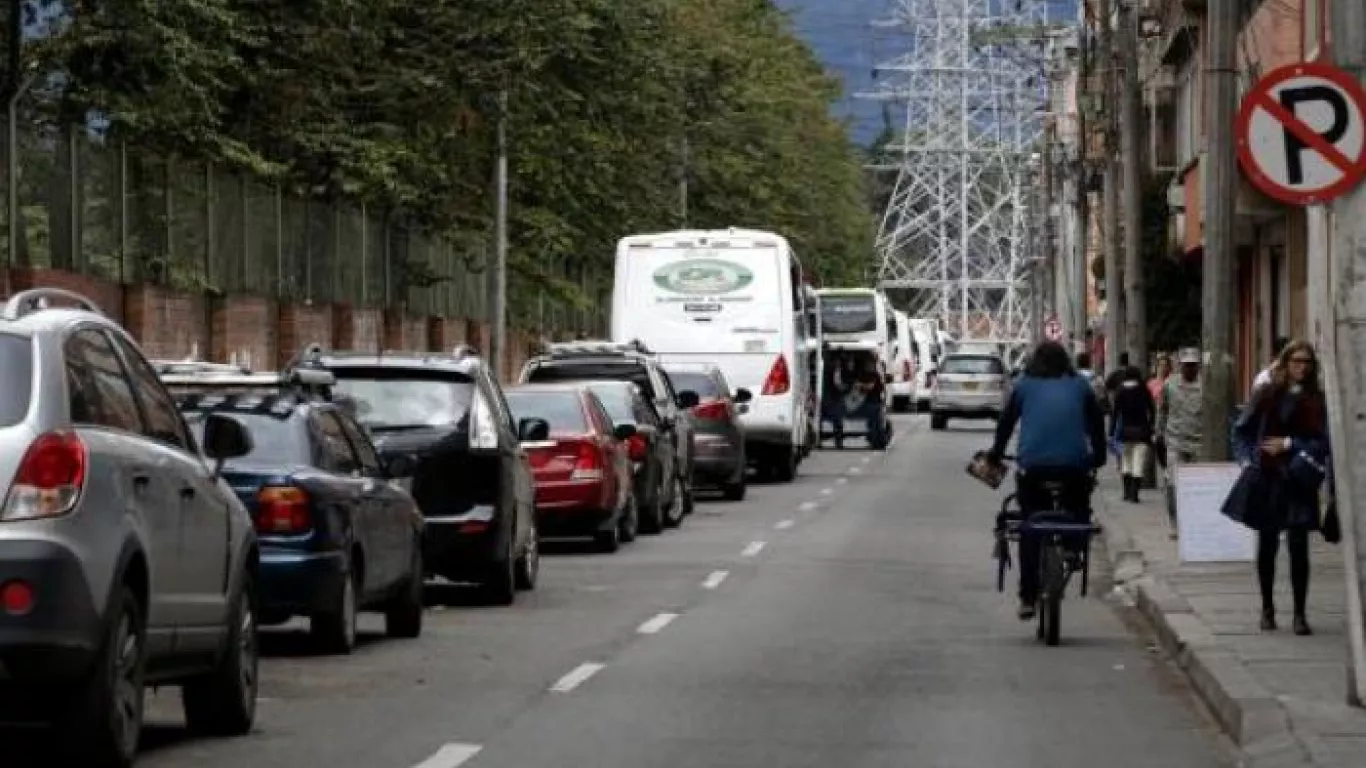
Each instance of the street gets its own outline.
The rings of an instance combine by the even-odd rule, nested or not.
[[[457,591],[432,590],[451,605],[429,613],[426,633],[414,642],[379,638],[379,617],[365,616],[370,635],[352,657],[312,657],[301,634],[276,632],[266,638],[262,696],[255,734],[235,740],[193,740],[183,737],[176,690],[153,695],[142,765],[148,768],[319,768],[340,765],[374,768],[530,768],[571,765],[629,768],[656,766],[869,766],[941,768],[1023,767],[1206,768],[1231,764],[1216,731],[1175,676],[1109,600],[1103,575],[1086,601],[1070,596],[1064,607],[1062,647],[1045,648],[1014,615],[1013,591],[997,595],[989,552],[992,512],[1000,497],[964,476],[965,457],[990,440],[985,425],[953,424],[947,433],[930,433],[923,417],[899,417],[896,442],[887,454],[867,452],[856,438],[845,451],[817,451],[791,485],[754,487],[743,505],[706,500],[681,529],[605,556],[549,545],[539,589],[511,608],[480,608]]]

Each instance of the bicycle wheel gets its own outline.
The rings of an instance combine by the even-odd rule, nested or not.
[[[1048,646],[1058,646],[1060,639],[1060,620],[1062,596],[1065,580],[1062,549],[1058,544],[1054,543],[1044,548],[1041,571],[1042,599],[1039,607],[1040,627],[1040,637]]]

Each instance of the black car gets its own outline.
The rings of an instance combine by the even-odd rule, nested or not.
[[[358,611],[383,611],[389,636],[415,638],[421,634],[424,608],[422,542],[424,523],[411,496],[392,479],[409,471],[402,458],[388,466],[381,462],[369,438],[344,409],[329,401],[325,392],[271,373],[225,374],[211,366],[193,372],[185,366],[162,367],[161,379],[175,395],[188,424],[197,432],[210,414],[226,415],[242,424],[254,438],[251,452],[227,462],[222,474],[253,518],[260,546],[258,610],[261,625],[281,624],[297,616],[310,617],[310,629],[318,645],[331,652],[350,653],[356,645]]]
[[[666,509],[664,502],[672,473],[674,445],[663,430],[662,418],[636,385],[627,381],[597,380],[583,383],[599,399],[615,427],[630,425],[634,433],[626,440],[641,533],[659,533],[665,527],[677,527],[682,519],[681,508]]]
[[[539,570],[539,542],[535,523],[533,474],[521,442],[546,440],[550,429],[543,419],[525,419],[515,424],[501,387],[482,359],[463,348],[451,354],[412,352],[322,352],[314,348],[305,353],[303,363],[324,368],[335,374],[337,395],[349,401],[358,421],[370,430],[382,458],[389,463],[403,455],[412,464],[411,491],[425,519],[424,558],[427,573],[453,581],[477,583],[495,604],[512,604],[517,591],[534,589]]]
[[[697,393],[677,390],[669,376],[652,353],[639,343],[619,344],[600,340],[550,344],[547,353],[529,359],[521,372],[520,383],[610,380],[631,382],[637,386],[658,414],[660,436],[673,446],[665,476],[666,485],[662,505],[666,524],[676,523],[693,511],[693,464],[695,456],[694,425],[689,410],[699,402]]]

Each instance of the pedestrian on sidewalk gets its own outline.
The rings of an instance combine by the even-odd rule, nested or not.
[[[1172,357],[1164,351],[1156,356],[1153,375],[1148,382],[1148,388],[1157,409],[1161,408],[1166,385],[1172,374]],[[1164,472],[1167,466],[1165,445],[1161,438],[1160,434],[1155,431],[1152,455],[1159,473]]]
[[[1327,405],[1321,384],[1317,357],[1313,346],[1304,340],[1288,343],[1270,370],[1269,383],[1255,391],[1255,398],[1235,424],[1234,435],[1238,459],[1245,464],[1256,464],[1264,473],[1268,492],[1258,518],[1243,521],[1258,532],[1257,572],[1262,601],[1262,630],[1276,630],[1274,591],[1276,562],[1282,531],[1287,539],[1293,599],[1293,628],[1296,635],[1312,634],[1305,614],[1310,573],[1308,534],[1320,528],[1319,492],[1329,460]]]
[[[1172,526],[1171,538],[1176,538],[1178,529],[1175,490],[1176,479],[1180,465],[1195,461],[1201,448],[1202,434],[1203,400],[1200,378],[1201,370],[1201,357],[1198,349],[1185,348],[1178,354],[1179,376],[1169,377],[1159,405],[1156,431],[1162,446],[1159,450],[1166,455],[1167,469],[1164,480],[1168,516]]]
[[[1264,386],[1271,383],[1272,371],[1277,361],[1291,341],[1291,340],[1285,337],[1277,337],[1274,343],[1274,347],[1271,360],[1266,367],[1259,372],[1254,379],[1252,386],[1252,396],[1249,397],[1249,402],[1254,399],[1256,392]]]
[[[1112,437],[1121,445],[1121,471],[1125,501],[1139,504],[1141,487],[1149,456],[1150,445],[1153,438],[1156,413],[1156,406],[1144,380],[1143,372],[1137,366],[1129,366],[1124,372],[1113,395]]]

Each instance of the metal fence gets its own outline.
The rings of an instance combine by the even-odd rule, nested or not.
[[[34,123],[20,125],[18,163],[18,220],[5,216],[3,242],[4,264],[70,270],[125,284],[147,282],[185,291],[270,296],[281,300],[347,303],[359,307],[403,307],[414,313],[488,320],[490,303],[486,269],[493,251],[491,231],[433,234],[415,230],[361,204],[340,204],[286,194],[277,186],[206,163],[157,157],[118,143],[108,143],[83,127],[50,129]],[[605,319],[602,279],[593,275],[576,275],[595,306],[580,307],[535,288],[515,272],[509,276],[510,324],[546,334],[600,330]],[[10,254],[8,227],[19,227],[16,252]]]

